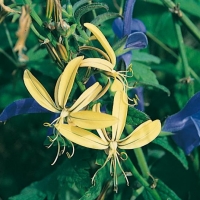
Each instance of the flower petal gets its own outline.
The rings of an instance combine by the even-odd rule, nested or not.
[[[81,95],[69,110],[71,112],[75,112],[79,111],[86,106],[99,94],[102,89],[102,86],[97,82],[94,84],[82,93]]]
[[[90,23],[84,23],[84,26],[90,30],[101,44],[102,46],[105,50],[110,58],[112,64],[115,66],[116,62],[116,57],[114,52],[112,48],[105,37],[99,29],[94,25]]]
[[[121,149],[132,149],[136,148],[141,147],[149,143],[157,137],[161,130],[161,124],[159,120],[155,120],[155,121],[148,120],[148,121],[142,124],[133,131],[129,136],[122,140],[118,142],[118,147]]]
[[[24,73],[24,81],[25,85],[27,88],[29,92],[36,101],[43,107],[50,111],[55,112],[60,112],[57,108],[54,102],[46,90],[38,80],[33,76],[29,70],[25,70]]]
[[[146,28],[142,21],[141,21],[137,19],[132,19],[131,22],[131,33],[136,32],[141,32],[145,33],[146,32]]]
[[[126,121],[128,106],[128,99],[126,94],[122,91],[119,91],[115,93],[113,107],[112,116],[116,116],[114,117],[118,118],[118,122],[112,126],[112,141],[118,141],[120,138],[124,128]]]
[[[116,118],[113,116],[107,114],[90,111],[81,111],[77,112],[74,112],[70,113],[70,119],[69,123],[71,122],[79,127],[87,129],[99,129],[103,128],[108,127],[116,123],[117,123],[117,118]]]
[[[129,34],[126,42],[125,49],[129,48],[132,49],[137,49],[146,48],[148,44],[148,41],[146,35],[142,32],[136,32]]]
[[[194,115],[200,111],[200,92],[198,92],[190,99],[183,109],[175,114],[168,117],[167,118],[165,121],[164,125],[162,129],[163,131],[174,132],[181,130],[185,125],[185,124],[190,116]]]
[[[94,134],[86,130],[76,127],[66,124],[56,124],[55,127],[64,137],[73,142],[80,145],[88,148],[97,149],[103,150],[108,148],[108,142],[104,141],[100,138]]]
[[[119,17],[117,18],[113,21],[112,28],[114,32],[118,37],[118,38],[122,38],[123,36],[123,22],[121,18]]]
[[[119,91],[123,91],[124,87],[123,89],[123,85],[121,81],[120,81],[116,78],[115,78],[111,86],[111,91],[114,92]]]
[[[58,99],[59,105],[63,108],[64,108],[68,99],[70,93],[73,86],[74,81],[78,68],[80,64],[83,59],[83,56],[79,56],[70,61],[66,67],[61,76],[60,83],[58,87]]]
[[[131,28],[130,23],[132,19],[133,7],[134,9],[135,1],[137,0],[127,0],[125,5],[124,12],[124,26],[123,35],[126,36],[124,35],[129,35],[131,32]]]
[[[106,71],[111,72],[113,70],[114,66],[115,65],[112,65],[109,61],[99,58],[89,58],[85,59],[81,62],[80,67],[92,67],[100,69]]]
[[[28,98],[26,99],[22,99],[15,101],[6,107],[0,115],[0,121],[3,122],[12,117],[23,114],[34,113],[47,113],[51,112],[40,105],[35,101],[36,100],[32,98]]]
[[[199,117],[197,118],[189,117],[187,121],[186,120],[181,130],[172,133],[176,133],[172,136],[172,138],[177,145],[182,148],[187,155],[191,153],[194,148],[200,145],[200,121]]]

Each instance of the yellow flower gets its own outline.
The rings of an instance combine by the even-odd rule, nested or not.
[[[75,102],[74,104],[69,107],[66,106],[74,81],[78,68],[80,64],[84,57],[77,57],[69,62],[65,69],[61,75],[58,79],[55,88],[54,93],[55,103],[52,99],[46,90],[38,80],[33,76],[29,70],[25,70],[24,75],[24,82],[29,92],[38,103],[43,107],[52,112],[56,113],[60,113],[60,117],[56,120],[60,123],[64,123],[66,119],[69,124],[78,126],[82,128],[93,129],[105,127],[111,126],[109,125],[116,123],[116,118],[106,114],[89,111],[82,111],[86,106],[98,96],[102,89],[102,86],[98,82],[94,84],[85,91],[82,94]]]
[[[84,23],[84,26],[89,29],[100,43],[104,49],[106,53],[107,56],[104,56],[107,60],[99,58],[87,58],[82,61],[80,65],[80,67],[91,67],[99,69],[105,71],[105,74],[110,77],[114,78],[114,82],[112,83],[111,90],[114,91],[125,91],[126,94],[127,92],[127,88],[129,88],[128,83],[126,79],[127,75],[125,74],[129,71],[118,71],[114,70],[114,68],[116,64],[116,57],[114,52],[112,48],[103,34],[95,25],[88,23]],[[131,71],[130,71],[131,73],[133,72]]]
[[[55,103],[52,99],[46,90],[38,80],[32,75],[30,71],[25,70],[24,75],[24,82],[29,92],[32,96],[41,106],[54,113],[60,113],[60,116],[55,120],[51,123],[68,123],[70,127],[73,126],[78,126],[82,128],[90,129],[94,129],[98,128],[107,127],[117,122],[116,118],[110,115],[96,112],[92,111],[83,110],[88,104],[99,96],[101,96],[102,86],[98,82],[94,84],[82,93],[80,97],[74,102],[74,104],[68,107],[67,104],[68,99],[74,83],[75,78],[78,68],[80,64],[83,59],[84,58],[80,56],[70,61],[63,72],[58,79],[55,88],[54,93]],[[59,134],[58,132],[56,135],[56,139]],[[52,140],[52,144],[53,142],[56,140]]]
[[[110,172],[113,176],[114,182],[114,189],[117,193],[117,178],[116,167],[118,163],[118,165],[124,175],[128,185],[129,183],[126,175],[122,168],[120,163],[120,159],[124,160],[123,155],[127,156],[126,153],[122,153],[118,152],[118,149],[132,149],[136,148],[141,147],[149,143],[156,138],[161,130],[161,124],[159,120],[154,120],[156,121],[149,120],[143,123],[139,126],[131,133],[124,139],[120,139],[125,125],[128,107],[127,96],[124,92],[118,90],[115,94],[112,115],[117,118],[118,118],[118,122],[112,126],[112,134],[110,138],[104,129],[97,129],[99,137],[93,133],[86,130],[82,131],[77,127],[71,127],[65,124],[56,124],[55,126],[62,135],[73,142],[88,148],[106,150],[108,156],[106,160],[102,166],[94,175],[91,182],[94,182],[94,179],[98,171],[106,165],[109,160],[110,162]],[[100,105],[96,104],[93,108],[94,111],[100,112]]]

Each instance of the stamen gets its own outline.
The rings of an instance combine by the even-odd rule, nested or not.
[[[58,145],[57,153],[55,158],[52,164],[50,165],[54,165],[56,162],[59,156],[60,152],[60,144],[58,140],[56,140]]]
[[[69,152],[66,152],[67,157],[70,158],[74,155],[75,150],[74,146],[72,142],[68,140],[70,143],[72,147],[72,152],[70,156]]]
[[[123,152],[121,152],[120,155],[121,160],[123,161],[127,160],[128,156],[127,157],[127,153]],[[124,156],[126,157],[123,157]]]

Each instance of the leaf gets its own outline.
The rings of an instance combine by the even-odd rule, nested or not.
[[[188,162],[186,158],[185,154],[182,149],[181,149],[173,143],[174,142],[170,139],[172,138],[166,137],[157,137],[153,142],[153,143],[158,145],[162,147],[166,150],[173,154],[182,164],[185,169],[188,169],[189,165],[188,167]]]
[[[3,122],[12,117],[23,114],[34,113],[49,113],[50,111],[44,108],[38,104],[35,100],[36,99],[30,98],[26,98],[28,99],[22,99],[15,101],[6,107],[0,115],[0,121]]]
[[[93,3],[86,5],[79,8],[75,11],[74,16],[77,22],[80,23],[80,20],[83,15],[90,11],[97,9],[103,8],[107,10],[109,9],[108,6],[104,3]]]
[[[142,112],[135,108],[129,106],[128,111],[128,115],[126,121],[126,123],[133,126],[133,127],[137,127],[138,126],[144,122],[150,119],[148,115],[147,115],[143,112]]]
[[[176,194],[175,192],[170,189],[167,185],[160,180],[158,180],[157,185],[157,187],[156,188],[162,199],[168,199],[177,200],[181,200]]]
[[[20,194],[14,196],[9,198],[9,200],[43,200],[47,199],[50,200],[54,200],[58,194],[60,195],[62,188],[65,195],[68,190],[69,194],[70,192],[78,191],[79,194],[72,198],[73,199],[78,199],[80,196],[80,194],[84,194],[86,190],[90,187],[91,183],[91,181],[90,176],[88,171],[89,167],[88,162],[86,162],[89,158],[90,157],[90,153],[88,149],[76,149],[76,154],[70,159],[65,159],[65,160],[61,165],[57,167],[55,171],[40,181],[35,182],[23,189]]]
[[[120,15],[117,13],[111,12],[108,12],[104,13],[100,15],[99,15],[94,19],[89,23],[91,23],[95,25],[96,26],[100,25],[101,24],[107,20],[119,17]]]
[[[132,71],[133,69],[133,77],[131,77],[127,79],[129,83],[133,83],[134,84],[136,82],[143,85],[152,86],[162,90],[168,94],[169,96],[170,92],[165,86],[159,84],[158,80],[157,80],[156,76],[153,72],[150,67],[144,64],[137,62],[133,62]]]
[[[140,52],[139,50],[135,50],[131,53],[133,53],[133,60],[131,61],[138,61],[147,63],[151,63],[160,64],[161,60],[159,57],[155,56],[145,52]]]
[[[108,171],[106,167],[102,168],[97,174],[95,180],[95,185],[91,186],[79,200],[83,200],[96,199],[99,195],[103,187],[103,183],[107,180],[108,176]]]

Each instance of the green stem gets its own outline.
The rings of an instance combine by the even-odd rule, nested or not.
[[[0,49],[0,53],[4,54],[16,67],[19,66],[15,63],[17,62],[8,54],[1,48]]]
[[[149,170],[144,154],[142,148],[138,148],[134,149],[134,152],[136,156],[138,163],[139,166],[141,170],[143,176],[146,180],[148,178],[150,173]]]
[[[177,20],[177,18],[178,17],[174,16],[175,28],[176,32],[179,45],[180,54],[182,62],[183,69],[183,73],[182,73],[184,77],[189,78],[190,76],[190,68],[189,66],[187,57],[184,45],[183,37],[182,35],[181,28]],[[188,84],[187,90],[188,98],[188,99],[193,96],[194,93],[193,84]]]
[[[182,22],[188,29],[195,38],[200,42],[200,31],[198,29],[188,17],[179,9],[177,13],[173,12],[178,16],[178,19],[182,21]],[[169,0],[161,0],[165,6],[166,6],[172,10],[174,10],[175,7],[176,9],[176,5],[173,1]]]
[[[119,12],[119,16],[120,14],[122,17],[123,13],[124,1],[125,0],[121,0]]]
[[[157,193],[156,189],[151,189],[149,184],[139,173],[135,167],[130,159],[131,158],[127,158],[126,162],[124,163],[128,166],[127,167],[131,172],[136,179],[144,186],[146,190],[150,193],[154,200],[162,200],[158,193]]]
[[[30,27],[31,29],[37,37],[43,41],[49,40],[43,36],[38,32],[33,24],[32,23]]]
[[[178,59],[178,58],[177,54],[162,42],[154,36],[154,35],[147,31],[146,34],[150,39],[156,43],[171,55],[175,58]]]
[[[148,179],[150,173],[149,170],[144,154],[142,148],[138,148],[134,149],[134,152],[137,159],[137,161],[143,176],[146,179]],[[131,133],[133,130],[132,126],[130,125],[126,125],[125,128],[127,132],[127,133]]]

